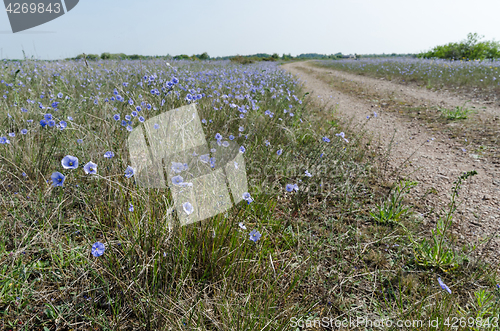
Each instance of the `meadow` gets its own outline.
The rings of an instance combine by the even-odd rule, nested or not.
[[[339,126],[330,109],[322,109],[310,99],[301,84],[272,61],[243,65],[226,61],[87,61],[3,61],[0,73],[0,310],[4,330],[297,330],[309,325],[319,329],[358,319],[358,329],[371,329],[365,325],[369,321],[391,321],[394,325],[385,329],[401,329],[395,321],[415,321],[402,325],[407,329],[434,329],[427,321],[439,319],[439,329],[495,329],[498,324],[500,293],[496,268],[474,254],[484,246],[458,247],[450,233],[459,190],[474,173],[468,173],[457,179],[449,206],[430,235],[422,226],[423,215],[408,202],[416,183],[392,178],[380,170],[383,160],[365,151],[366,136],[362,130]],[[246,199],[224,213],[198,223],[180,227],[169,189],[146,189],[136,184],[127,145],[127,136],[151,117],[195,102],[207,141],[231,140],[237,142],[245,159],[249,190]],[[338,65],[357,65],[368,71],[368,61],[338,61]]]
[[[321,65],[366,76],[391,80],[402,83],[414,83],[420,86],[424,86],[430,89],[454,89],[459,91],[459,93],[473,93],[481,95],[487,100],[493,99],[493,102],[500,91],[500,60],[476,60],[472,61],[460,60],[430,59],[423,59],[407,57],[397,57],[395,58],[371,58],[356,60],[344,60],[330,61],[324,60],[319,62]]]

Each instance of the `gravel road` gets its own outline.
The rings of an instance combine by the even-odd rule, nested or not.
[[[434,212],[446,207],[450,200],[452,184],[464,171],[476,170],[478,174],[470,179],[463,186],[460,197],[463,201],[456,213],[454,232],[461,243],[475,243],[493,236],[493,240],[487,245],[481,245],[476,254],[485,254],[487,250],[498,252],[500,245],[499,233],[500,227],[500,165],[469,151],[463,151],[457,141],[440,132],[430,130],[425,122],[401,116],[393,112],[387,112],[371,102],[341,92],[323,79],[320,79],[321,75],[332,75],[345,81],[355,81],[362,84],[364,88],[389,91],[401,100],[412,99],[430,105],[444,105],[451,106],[462,105],[466,100],[454,94],[446,92],[432,92],[422,88],[405,86],[391,82],[314,66],[306,62],[296,62],[283,65],[284,69],[297,76],[311,94],[315,101],[334,106],[338,104],[338,115],[341,121],[353,120],[352,124],[361,124],[380,144],[378,148],[372,147],[379,153],[386,153],[394,134],[388,165],[393,170],[400,169],[405,160],[409,159],[403,173],[406,178],[418,181],[418,185],[414,192],[416,196],[414,200],[424,207],[424,224],[428,224],[430,230],[438,218]],[[485,105],[484,113],[494,116],[500,113],[499,107]]]

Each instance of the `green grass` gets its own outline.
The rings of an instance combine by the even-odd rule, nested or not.
[[[270,64],[237,65],[226,62],[206,64],[176,61],[169,68],[161,61],[102,61],[90,64],[67,62],[28,62],[4,64],[0,71],[8,85],[0,102],[0,136],[8,137],[11,144],[0,144],[0,308],[4,330],[139,330],[293,330],[299,320],[359,318],[401,320],[491,317],[498,316],[497,268],[472,254],[486,246],[478,245],[472,250],[461,247],[447,229],[441,233],[448,248],[464,254],[453,269],[444,271],[437,265],[419,263],[419,245],[430,238],[418,210],[410,205],[412,184],[385,183],[381,178],[379,164],[363,149],[364,133],[341,128],[329,110],[321,110],[305,96],[306,91],[293,79]],[[153,106],[140,112],[147,119],[187,103],[184,98],[188,92],[176,86],[175,93],[160,97],[150,94],[152,86],[134,87],[137,82],[155,73],[158,81],[175,75],[187,89],[198,89],[207,96],[197,101],[200,118],[208,119],[204,129],[209,141],[216,133],[236,135],[235,140],[246,148],[245,158],[252,203],[241,202],[227,212],[195,224],[179,227],[169,190],[140,188],[123,175],[129,159],[126,143],[128,131],[112,119],[113,113],[128,114],[142,101]],[[67,154],[77,156],[81,165],[91,160],[98,164],[98,176],[86,176],[82,169],[63,170],[60,161]],[[38,122],[48,111],[60,120],[73,117],[64,130],[40,126]],[[67,175],[63,187],[54,187],[47,181],[55,170]],[[136,102],[133,107],[125,102],[105,102],[117,88],[119,94]],[[91,245],[98,240],[107,248],[101,257],[91,256]],[[37,103],[27,104],[26,99],[41,101],[45,107],[59,100],[58,111],[40,109]],[[221,98],[225,95],[249,94],[256,101],[253,108],[248,98]],[[243,120],[232,103],[249,106]],[[451,296],[439,288],[438,276],[453,290]],[[263,236],[256,242],[249,240],[249,232],[256,228]],[[285,184],[299,184],[299,192],[286,192]],[[116,157],[105,160],[103,153],[111,149]],[[334,134],[344,131],[349,143]],[[56,98],[59,91],[70,99]],[[221,96],[210,98],[216,89]],[[273,117],[264,114],[267,109],[274,113]],[[239,137],[239,126],[245,128]],[[19,131],[28,128],[26,136]],[[307,169],[313,177],[304,176]],[[380,218],[372,215],[378,209]]]
[[[472,109],[465,107],[466,102],[464,105],[460,106],[456,106],[455,109],[451,110],[450,109],[442,108],[438,109],[446,119],[451,120],[456,120],[467,119],[471,113],[475,113],[476,111]]]

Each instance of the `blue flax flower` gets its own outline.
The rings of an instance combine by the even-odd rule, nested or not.
[[[254,241],[252,242],[257,242],[261,237],[262,236],[258,231],[254,229],[254,230],[251,231],[249,235],[250,235],[250,240]]]
[[[78,166],[78,158],[70,155],[66,155],[61,161],[61,163],[64,169],[76,169]]]
[[[114,152],[110,151],[107,151],[104,155],[105,158],[111,158],[115,156]]]
[[[451,294],[451,291],[449,287],[443,282],[442,282],[441,278],[438,278],[438,281],[442,289],[446,291],[450,294]]]
[[[243,200],[247,201],[247,204],[249,204],[254,201],[250,194],[251,193],[245,192],[242,196]]]
[[[98,257],[103,255],[105,250],[105,248],[104,244],[100,242],[97,242],[92,245],[92,247],[91,252],[94,257]]]
[[[125,177],[127,178],[131,178],[135,173],[135,169],[130,166],[129,165],[125,171]]]
[[[61,186],[62,188],[65,178],[65,176],[59,172],[55,172],[51,174],[52,184],[55,187]]]
[[[97,164],[96,164],[92,162],[89,162],[84,166],[84,170],[86,174],[96,174],[97,172]]]
[[[172,177],[172,183],[175,185],[181,185],[183,182],[183,177],[179,175]]]
[[[182,204],[183,209],[186,214],[189,215],[193,212],[194,209],[191,203],[190,202],[186,202]]]

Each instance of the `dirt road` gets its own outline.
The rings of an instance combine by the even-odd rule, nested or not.
[[[466,101],[453,94],[431,92],[421,88],[404,86],[399,84],[314,66],[307,62],[297,62],[284,65],[284,69],[298,76],[316,101],[339,107],[337,113],[341,120],[346,121],[352,119],[354,124],[360,124],[381,144],[376,153],[386,153],[394,134],[388,165],[392,170],[400,169],[405,160],[409,159],[403,173],[405,177],[420,182],[415,190],[418,202],[428,211],[423,213],[424,224],[429,224],[429,230],[437,219],[435,211],[445,208],[450,201],[451,189],[454,181],[465,171],[476,170],[479,174],[469,179],[463,187],[460,196],[463,201],[456,214],[454,231],[462,243],[471,243],[491,236],[495,236],[486,249],[498,251],[500,247],[500,164],[494,163],[490,159],[463,148],[466,138],[450,138],[440,130],[432,129],[427,122],[413,118],[402,116],[396,112],[385,111],[383,107],[375,102],[341,92],[342,88],[337,88],[324,77],[334,77],[339,84],[357,82],[366,91],[390,93],[394,99],[401,103],[418,101],[429,106],[433,105],[450,106],[462,105]],[[481,111],[492,116],[500,114],[500,108],[489,107]]]

